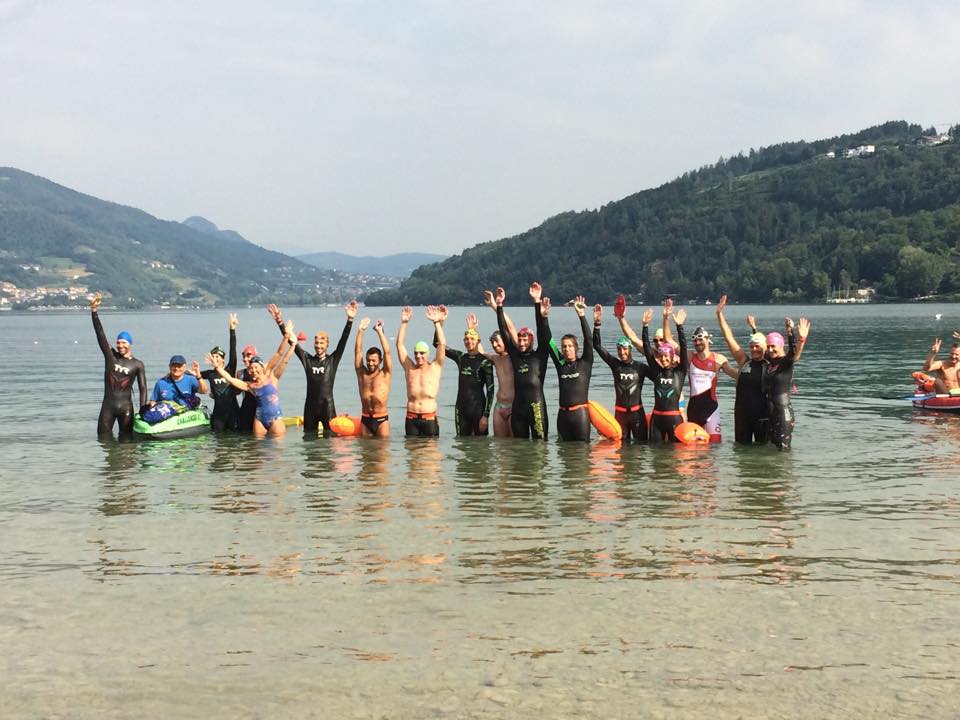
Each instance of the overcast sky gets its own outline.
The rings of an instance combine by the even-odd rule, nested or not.
[[[960,122],[957,81],[960,57],[960,4],[944,2],[745,2],[708,0],[685,2],[325,2],[0,0],[0,163],[33,172],[75,189],[177,221],[197,213],[266,247],[294,253],[327,250],[376,255],[405,251],[452,253],[477,243],[517,234],[562,211],[595,208],[741,150],[797,139],[818,139],[895,119],[942,125]]]

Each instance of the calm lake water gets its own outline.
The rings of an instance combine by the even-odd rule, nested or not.
[[[456,372],[444,368],[439,441],[406,441],[402,436],[403,384],[398,372],[390,403],[395,435],[387,441],[306,440],[294,429],[280,442],[210,436],[159,443],[97,443],[95,427],[102,389],[102,364],[88,314],[0,314],[0,363],[10,371],[0,387],[0,633],[3,718],[314,717],[648,717],[693,718],[957,717],[960,669],[960,493],[957,470],[960,418],[915,412],[906,401],[880,398],[910,392],[909,373],[921,366],[932,337],[960,327],[960,306],[919,305],[842,307],[730,307],[727,316],[745,341],[745,314],[752,311],[766,330],[780,329],[784,313],[812,318],[811,340],[796,373],[794,451],[735,447],[732,441],[732,382],[720,380],[725,441],[709,448],[561,444],[555,439],[556,379],[552,366],[547,384],[552,440],[545,444],[452,436]],[[227,339],[227,313],[113,313],[101,313],[109,337],[129,329],[152,386],[174,352],[194,358]],[[345,317],[340,309],[287,309],[284,314],[310,335],[325,328],[335,343]],[[239,340],[274,350],[280,338],[264,310],[241,310]],[[336,386],[338,410],[358,412],[351,340]],[[304,390],[303,370],[292,363],[280,386],[285,414],[300,415]],[[591,394],[611,407],[611,374],[598,359]],[[718,333],[712,308],[691,306],[687,328],[703,323]],[[577,327],[572,309],[552,312],[555,334]],[[428,339],[429,326],[419,308],[407,340]],[[398,309],[371,308],[370,316],[386,318],[391,338],[400,320]],[[466,309],[457,308],[446,326],[457,342]],[[495,325],[492,311],[477,308],[484,338]],[[519,323],[532,325],[530,308],[510,308]],[[604,338],[611,346],[617,335],[608,310]]]

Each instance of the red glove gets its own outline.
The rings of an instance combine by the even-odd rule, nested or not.
[[[625,308],[626,304],[624,295],[619,294],[616,299],[613,312],[616,318],[623,318],[625,313]]]

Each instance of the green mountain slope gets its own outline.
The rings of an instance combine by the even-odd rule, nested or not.
[[[254,303],[270,300],[287,304],[327,301],[324,289],[336,275],[276,252],[269,251],[244,240],[198,231],[178,222],[162,221],[142,211],[84,195],[37,176],[12,168],[0,168],[0,278],[22,287],[78,284],[112,294],[112,304],[133,307],[162,303],[200,305]]]
[[[668,292],[688,298],[712,298],[725,291],[741,302],[822,300],[833,287],[873,285],[881,296],[905,298],[960,289],[956,255],[960,249],[960,148],[955,141],[928,148],[916,144],[923,128],[903,122],[890,122],[861,132],[820,141],[787,143],[735,156],[592,211],[563,213],[520,235],[476,246],[439,264],[418,268],[398,289],[377,292],[365,299],[368,304],[478,303],[483,289],[504,285],[511,300],[521,301],[530,280],[539,279],[553,299],[565,300],[580,292],[596,302],[609,302],[621,291],[638,301],[656,302]],[[843,158],[844,149],[872,143],[875,153]]]

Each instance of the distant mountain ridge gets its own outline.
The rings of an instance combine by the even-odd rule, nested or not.
[[[417,269],[397,288],[373,293],[364,300],[370,305],[475,303],[483,289],[505,286],[509,303],[525,303],[529,281],[541,280],[548,295],[564,300],[582,293],[592,302],[609,303],[621,292],[638,302],[658,303],[666,293],[689,299],[716,298],[721,292],[740,302],[801,302],[825,300],[833,288],[873,287],[880,298],[907,299],[960,292],[960,125],[944,135],[901,120],[822,140],[789,142],[743,153],[687,173],[670,182],[584,212],[563,212],[516,236],[479,244],[442,262]]]
[[[139,307],[158,304],[187,305],[249,304],[270,301],[291,305],[341,300],[341,295],[328,291],[340,278],[338,273],[322,270],[288,256],[256,246],[231,231],[221,231],[203,218],[190,218],[187,224],[161,220],[143,211],[92,197],[23,171],[10,167],[0,168],[0,280],[22,287],[81,285],[110,293],[109,303],[127,307]]]
[[[192,216],[182,221],[182,224],[195,230],[228,241],[252,244],[249,240],[233,230],[222,230],[214,223],[200,216]]]
[[[442,261],[449,256],[426,253],[401,253],[384,256],[357,256],[336,252],[318,252],[297,256],[300,260],[320,268],[339,271],[396,277],[407,277],[418,267]]]

